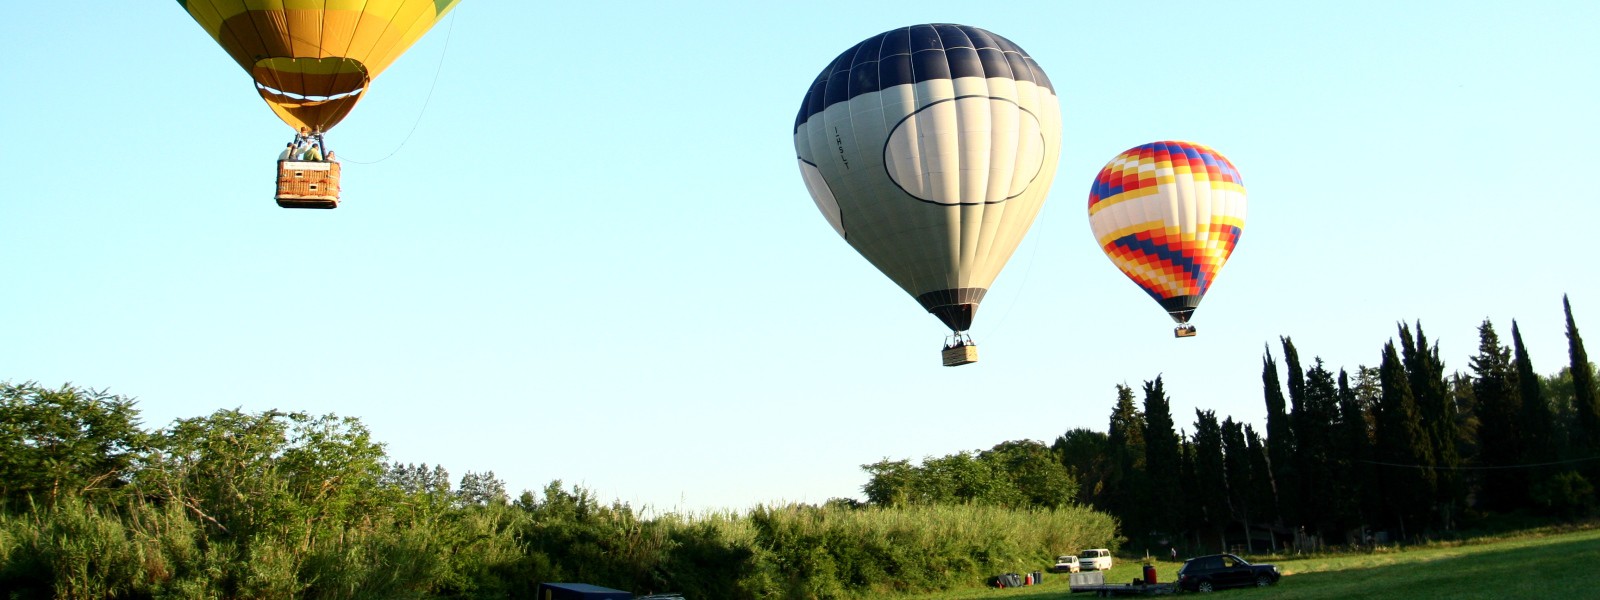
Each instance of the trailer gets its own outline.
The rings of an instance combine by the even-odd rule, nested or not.
[[[1106,584],[1104,572],[1100,571],[1088,571],[1070,574],[1070,592],[1075,593],[1093,593],[1100,597],[1148,595],[1164,595],[1178,593],[1178,586],[1174,583],[1157,583],[1145,584],[1142,579],[1125,584]]]

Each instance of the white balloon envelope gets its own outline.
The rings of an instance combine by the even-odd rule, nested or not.
[[[794,141],[802,178],[825,219],[851,246],[951,329],[959,346],[979,304],[1041,209],[1056,172],[1060,152],[1061,112],[1053,86],[1035,61],[1013,42],[977,27],[948,24],[929,24],[900,28],[874,36],[845,51],[822,71],[805,96],[795,123]]]

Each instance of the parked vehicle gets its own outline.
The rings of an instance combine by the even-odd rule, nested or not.
[[[1080,566],[1082,570],[1108,570],[1112,568],[1113,564],[1112,555],[1108,549],[1101,548],[1095,549],[1084,550],[1079,553]]]
[[[1080,568],[1079,557],[1072,555],[1061,555],[1056,558],[1056,563],[1050,570],[1054,573],[1076,573],[1080,572]]]
[[[1247,587],[1251,586],[1264,587],[1276,584],[1282,576],[1276,566],[1271,564],[1252,564],[1232,554],[1219,554],[1198,557],[1187,560],[1178,572],[1178,584],[1183,590],[1205,592],[1232,587]]]
[[[1091,593],[1100,597],[1164,595],[1173,594],[1179,590],[1176,583],[1150,583],[1141,578],[1122,584],[1106,584],[1104,570],[1070,574],[1069,589],[1070,593]]]

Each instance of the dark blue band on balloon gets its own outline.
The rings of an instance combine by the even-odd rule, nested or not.
[[[1007,77],[1030,82],[1054,92],[1053,86],[1039,65],[1019,47],[1005,38],[976,27],[948,24],[927,24],[896,29],[871,37],[842,53],[821,72],[806,94],[795,123],[796,130],[812,116],[837,103],[894,86],[932,80],[965,77]]]

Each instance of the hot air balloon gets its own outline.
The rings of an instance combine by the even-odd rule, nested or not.
[[[297,135],[281,155],[278,165],[278,205],[288,208],[333,208],[337,206],[339,168],[322,136],[350,113],[376,77],[456,5],[459,0],[177,0],[181,7],[253,78],[256,90],[272,109]]]
[[[976,348],[967,332],[986,291],[1020,243],[1041,207],[1056,171],[1060,150],[1061,110],[1051,82],[1036,62],[1013,42],[980,28],[951,24],[927,24],[899,28],[873,36],[843,52],[819,74],[804,97],[795,123],[794,138],[799,168],[808,191],[830,225],[845,241],[952,330],[941,355],[948,367],[977,361]]]
[[[1116,156],[1096,176],[1088,201],[1089,222],[1095,239],[1112,262],[1164,308],[1178,324],[1175,337],[1191,337],[1196,330],[1188,321],[1234,249],[1244,228],[1247,195],[1239,172],[1227,158],[1209,147],[1191,142],[1163,141],[1140,145]]]

